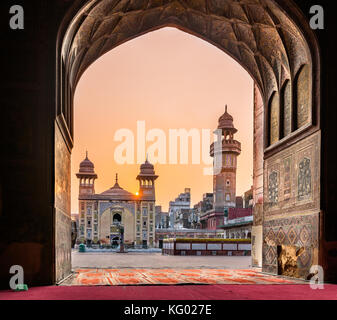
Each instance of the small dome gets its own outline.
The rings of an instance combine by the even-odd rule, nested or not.
[[[142,169],[154,169],[154,166],[146,159],[145,163],[144,163],[139,167]]]
[[[145,162],[146,163],[143,163],[140,167],[141,174],[154,174],[154,167],[148,160],[147,158]]]
[[[114,186],[107,190],[101,193],[100,195],[107,196],[112,199],[115,200],[134,200],[135,196],[131,193],[125,190],[119,186],[118,181],[118,174],[116,174],[116,180]]]
[[[233,121],[233,117],[227,112],[227,104],[225,108],[225,113],[219,118],[218,125],[218,129],[222,129],[223,130],[228,129],[235,132],[237,131],[234,127]]]
[[[86,152],[86,158],[80,163],[80,167],[79,172],[82,173],[94,173],[94,166],[93,162],[91,162],[88,158],[88,152]]]

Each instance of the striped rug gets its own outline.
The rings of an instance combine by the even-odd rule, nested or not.
[[[124,269],[76,269],[72,275],[60,284],[63,285],[151,285],[167,285],[190,284],[303,284],[307,282],[299,279],[290,279],[261,273],[257,270],[253,269],[242,269],[238,270],[224,269],[135,269],[128,268]]]

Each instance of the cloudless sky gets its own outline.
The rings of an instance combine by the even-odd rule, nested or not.
[[[134,193],[139,189],[136,177],[139,171],[139,163],[120,165],[114,161],[115,148],[122,143],[114,140],[114,136],[117,130],[124,128],[132,130],[137,142],[136,129],[137,120],[143,120],[146,124],[146,131],[156,128],[163,130],[167,135],[167,160],[168,158],[168,129],[216,129],[219,117],[223,114],[225,105],[228,104],[228,111],[234,118],[234,124],[238,131],[235,137],[242,145],[242,151],[238,159],[237,182],[237,195],[242,195],[252,184],[253,152],[253,81],[249,74],[235,61],[222,51],[205,41],[174,28],[164,28],[146,34],[123,44],[104,55],[89,67],[81,78],[75,93],[75,117],[74,148],[72,154],[72,213],[78,212],[78,181],[75,175],[79,168],[79,164],[85,157],[85,151],[88,150],[89,158],[94,164],[98,178],[95,184],[95,193],[100,193],[114,185],[115,172],[119,174],[119,183],[122,188]],[[155,170],[159,177],[156,181],[156,204],[161,205],[167,211],[169,201],[174,199],[187,187],[191,188],[192,205],[201,200],[203,193],[212,192],[212,176],[204,175],[203,168],[208,167],[201,160],[200,164],[191,165],[191,152],[188,165],[155,164]],[[135,145],[135,161],[137,154]],[[154,142],[148,142],[148,147]]]

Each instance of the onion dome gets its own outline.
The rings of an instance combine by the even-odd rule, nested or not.
[[[146,157],[146,161],[142,164],[141,163],[140,170],[140,174],[155,174],[154,170],[154,166],[149,162],[147,158]]]
[[[225,107],[225,113],[219,118],[218,125],[218,129],[222,129],[223,133],[225,131],[231,131],[232,133],[236,133],[237,131],[237,130],[234,126],[233,122],[233,118],[227,111],[227,104]]]
[[[148,156],[147,155],[146,160],[140,167],[140,171],[136,179],[139,180],[144,180],[150,179],[150,180],[154,179],[154,180],[158,178],[157,174],[156,176],[155,174],[154,165],[149,162],[148,160]]]
[[[93,162],[91,162],[88,158],[88,153],[86,150],[86,157],[80,164],[80,165],[79,173],[94,173],[94,166]]]
[[[109,199],[114,200],[134,200],[135,196],[131,193],[125,190],[119,186],[118,181],[118,174],[116,174],[116,180],[114,186],[100,194],[100,195],[107,196],[108,196]]]

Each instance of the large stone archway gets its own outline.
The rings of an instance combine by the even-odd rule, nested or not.
[[[253,246],[253,264],[262,266],[265,271],[277,274],[277,248],[282,245],[287,246],[306,247],[299,264],[300,276],[306,277],[312,264],[319,264],[320,171],[319,82],[318,48],[314,37],[297,8],[289,2],[266,0],[254,0],[230,1],[226,0],[174,1],[124,1],[102,0],[87,2],[75,12],[60,34],[59,51],[59,78],[57,130],[61,131],[68,149],[72,149],[73,119],[73,96],[79,79],[88,66],[105,53],[127,41],[148,32],[167,26],[172,26],[208,41],[228,54],[243,66],[255,80],[254,167],[254,224],[252,232]],[[64,263],[57,278],[61,278],[70,269],[70,260],[68,265]],[[56,201],[56,214],[62,216],[67,214]],[[56,241],[56,258],[65,254]],[[65,151],[56,148],[56,158]],[[304,160],[309,168],[300,169]],[[60,224],[56,231],[64,227]]]
[[[11,1],[1,1],[4,15],[2,31],[4,50],[1,61],[3,82],[1,96],[0,139],[2,155],[0,164],[0,287],[8,288],[10,266],[18,264],[23,266],[27,285],[53,284],[70,270],[70,235],[69,158],[72,147],[72,98],[78,80],[85,68],[107,50],[142,33],[168,25],[172,25],[202,38],[218,46],[235,59],[250,73],[256,82],[254,135],[258,144],[262,143],[263,153],[256,152],[254,165],[255,203],[252,240],[264,245],[264,268],[273,271],[277,242],[285,239],[313,244],[315,261],[320,260],[328,273],[336,277],[337,219],[335,212],[335,185],[337,178],[334,147],[336,139],[336,90],[332,79],[336,79],[336,42],[331,40],[331,31],[337,28],[331,1],[271,0],[232,1],[228,0],[184,1],[155,0],[143,1],[60,0],[56,1],[35,0],[25,3],[25,31],[13,31],[8,26],[8,8],[12,5]],[[317,3],[323,5],[326,17],[324,30],[311,30],[309,24],[309,8]],[[311,99],[308,116],[293,117],[301,108],[297,102]],[[115,10],[119,21],[116,25],[102,24]],[[295,88],[302,88],[309,84],[311,95],[299,95]],[[270,129],[270,118],[277,119],[278,113],[283,115],[279,121],[274,121]],[[311,257],[303,256],[301,263],[312,262]],[[310,172],[312,179],[309,184],[306,172]],[[66,267],[58,273],[63,261]],[[277,195],[275,187],[278,183],[280,187]],[[320,214],[319,228],[315,227]],[[318,197],[311,198],[314,191]],[[217,24],[218,33],[213,31]],[[293,41],[296,34],[301,36]]]

